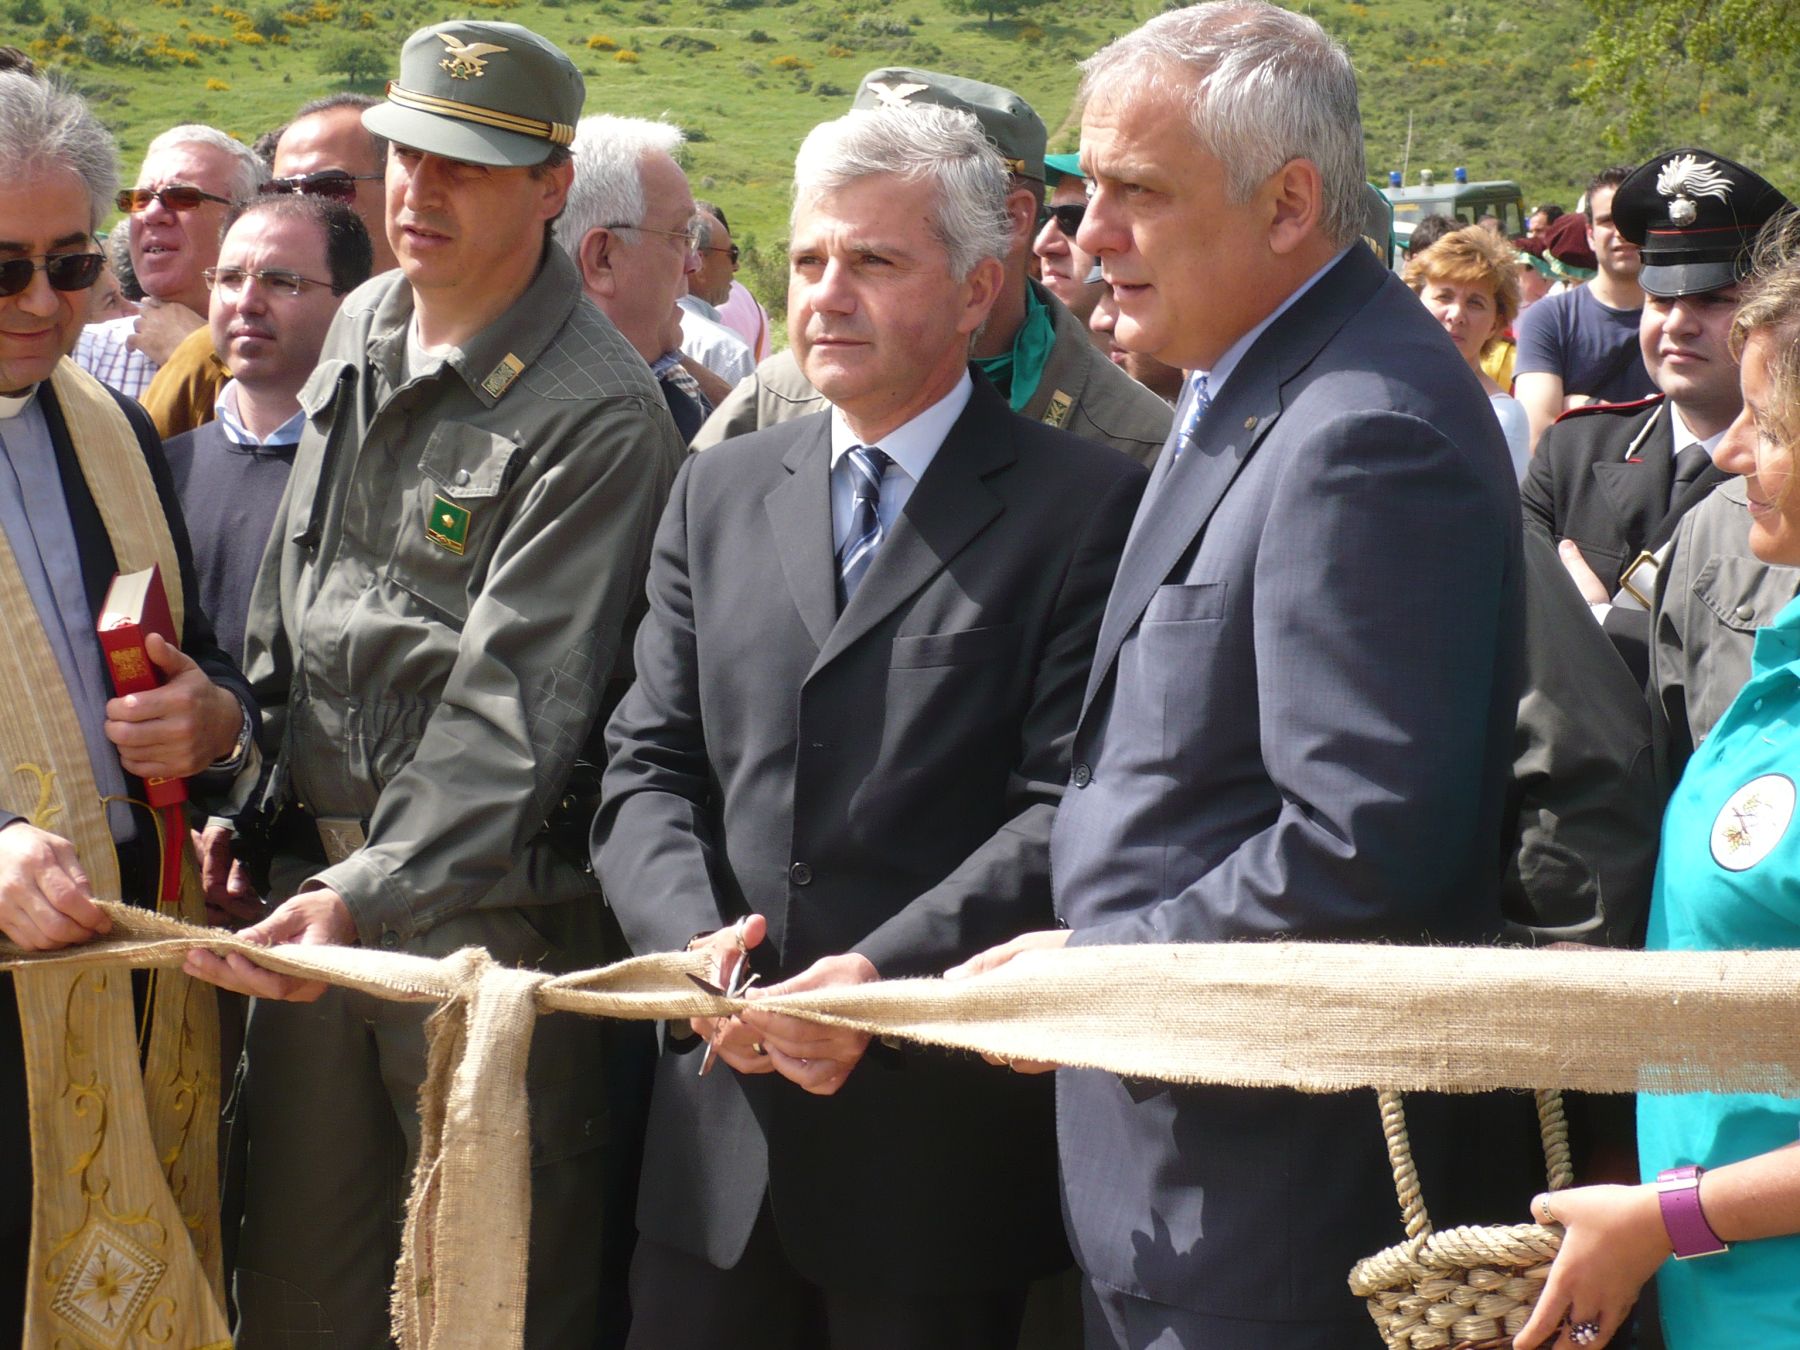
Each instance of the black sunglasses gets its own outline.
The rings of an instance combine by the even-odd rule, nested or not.
[[[61,292],[76,292],[92,287],[107,261],[102,253],[70,253],[66,254],[44,255],[41,263],[31,258],[13,258],[0,263],[0,297],[11,297],[28,289],[35,271],[43,270],[52,289]]]
[[[354,175],[342,170],[327,170],[304,175],[266,180],[258,189],[260,195],[294,194],[315,196],[347,203],[355,200],[356,184],[363,181],[380,181],[384,176],[377,174]]]
[[[115,204],[120,211],[135,214],[148,208],[152,201],[159,201],[170,211],[183,212],[196,209],[204,202],[229,204],[231,199],[206,192],[192,185],[176,184],[154,189],[146,188],[133,188],[120,191],[115,198]]]
[[[1038,219],[1039,229],[1053,219],[1058,228],[1069,240],[1073,241],[1084,218],[1086,207],[1086,203],[1071,203],[1058,205],[1046,205],[1042,207]]]
[[[727,247],[721,246],[706,246],[700,251],[725,253],[729,255],[729,259],[734,266],[740,262],[740,247],[734,244]]]

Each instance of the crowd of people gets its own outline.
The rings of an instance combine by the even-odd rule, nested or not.
[[[0,777],[0,934],[20,949],[53,951],[111,931],[99,898],[156,905],[163,868],[143,783],[185,777],[209,917],[255,944],[343,944],[440,957],[467,946],[552,973],[685,949],[749,1007],[676,1026],[545,1018],[530,1045],[529,1346],[1341,1350],[1376,1338],[1344,1275],[1401,1234],[1374,1096],[1183,1086],[911,1048],[757,1007],[759,997],[912,975],[972,979],[1039,948],[1272,939],[1723,949],[1800,946],[1795,709],[1800,670],[1800,227],[1787,197],[1753,170],[1698,146],[1596,174],[1576,211],[1540,207],[1516,242],[1483,221],[1420,221],[1399,277],[1373,215],[1351,62],[1314,21],[1260,0],[1215,0],[1158,16],[1081,64],[1079,154],[1048,154],[1045,121],[1019,94],[965,74],[883,67],[797,149],[784,351],[744,285],[725,210],[692,195],[678,126],[596,112],[569,56],[518,24],[451,20],[412,34],[384,96],[319,99],[250,147],[200,124],[164,130],[121,191],[114,140],[78,94],[0,48],[0,471],[0,741],[38,772]],[[1534,1198],[1530,1114],[1506,1096],[1408,1100],[1413,1149],[1438,1222],[1535,1220],[1563,1241],[1517,1349],[1800,1344],[1800,1103],[1694,1094],[1571,1100],[1579,1186]],[[426,1011],[196,949],[187,974],[249,999],[227,1057],[229,1291],[238,1346],[382,1346],[427,1062]],[[20,1018],[0,976],[0,1319],[44,1345],[57,1312],[29,1262],[32,1168]],[[165,561],[180,642],[148,641],[160,688],[114,698],[93,624],[113,574],[146,551]]]

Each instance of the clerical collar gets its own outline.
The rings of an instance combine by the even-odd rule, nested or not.
[[[36,395],[38,386],[33,384],[25,393],[18,395],[8,395],[0,394],[0,421],[6,421],[18,417],[32,403]]]

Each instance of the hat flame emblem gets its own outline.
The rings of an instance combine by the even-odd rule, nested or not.
[[[925,90],[929,87],[926,83],[910,82],[891,85],[880,81],[870,81],[867,86],[876,96],[882,106],[906,106],[911,95]]]
[[[507,52],[507,48],[495,44],[478,42],[466,43],[451,34],[439,32],[438,36],[449,50],[449,55],[438,63],[454,79],[480,78],[485,74],[485,57],[491,54]]]
[[[1688,226],[1696,220],[1698,207],[1691,197],[1710,197],[1725,203],[1729,198],[1730,181],[1719,169],[1716,163],[1690,154],[1677,157],[1663,166],[1656,180],[1657,191],[1663,196],[1672,198],[1669,208],[1670,219],[1676,226]]]

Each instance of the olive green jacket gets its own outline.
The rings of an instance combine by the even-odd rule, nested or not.
[[[1153,465],[1172,425],[1173,408],[1120,370],[1094,346],[1085,328],[1059,300],[1033,281],[1034,292],[1051,315],[1055,342],[1036,390],[1021,415],[1111,446],[1144,464]],[[828,402],[803,376],[790,348],[767,359],[724,400],[692,440],[692,449],[703,450],[727,439],[821,410]]]
[[[279,747],[266,800],[296,802],[316,815],[367,821],[367,845],[313,878],[343,896],[365,944],[395,947],[462,910],[552,903],[595,893],[592,877],[551,849],[543,828],[599,712],[607,680],[627,669],[654,530],[684,452],[649,369],[582,291],[573,263],[552,245],[534,281],[500,318],[424,375],[404,371],[413,292],[398,271],[370,281],[345,300],[300,400],[308,420],[252,599],[245,664],[268,714],[269,743]]]

